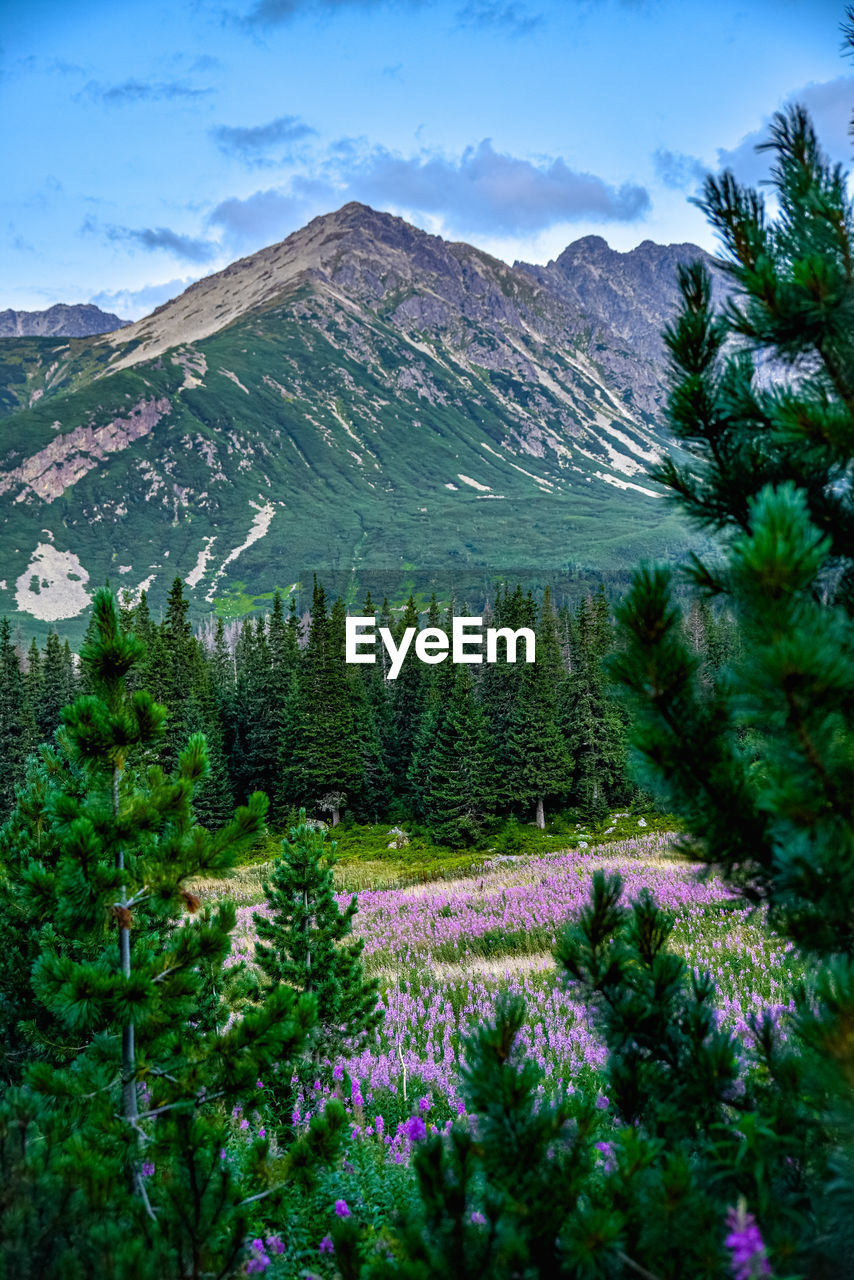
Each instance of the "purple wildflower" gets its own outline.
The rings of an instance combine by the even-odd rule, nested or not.
[[[412,1116],[403,1124],[403,1131],[408,1139],[413,1142],[424,1138],[426,1135],[426,1127],[423,1119],[419,1116]]]
[[[339,1198],[335,1203],[334,1210],[336,1215],[341,1218],[349,1217],[351,1212],[345,1200]]]
[[[266,1247],[269,1252],[274,1254],[281,1255],[284,1251],[284,1244],[278,1235],[272,1235],[265,1238]]]
[[[419,1099],[418,1106],[419,1111],[423,1113],[429,1111],[431,1104],[429,1098],[425,1096]]]
[[[141,1172],[143,1176],[150,1177],[154,1175],[155,1170],[155,1166],[152,1162],[146,1161],[141,1165]]]
[[[323,1254],[334,1254],[335,1250],[333,1241],[329,1235],[326,1235],[321,1241],[319,1247],[319,1252]]]
[[[270,1259],[265,1250],[264,1241],[259,1238],[255,1238],[250,1245],[250,1256],[246,1262],[245,1269],[245,1274],[257,1274],[263,1272],[270,1264]]]
[[[771,1272],[759,1227],[753,1215],[746,1213],[746,1203],[741,1198],[737,1208],[728,1210],[726,1222],[730,1232],[724,1242],[732,1253],[731,1267],[734,1280],[755,1280],[759,1277],[771,1276]]]

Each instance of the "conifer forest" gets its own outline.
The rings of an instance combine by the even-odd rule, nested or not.
[[[394,680],[380,646],[374,663],[345,663],[346,616],[372,617],[398,641],[407,628],[444,628],[473,612],[465,600],[328,597],[319,572],[309,599],[277,591],[263,613],[194,619],[180,577],[156,617],[145,594],[95,590],[85,640],[75,648],[57,629],[28,644],[5,618],[0,633],[0,1280],[558,1280],[851,1280],[854,1237],[854,210],[845,173],[827,159],[806,108],[791,105],[774,116],[763,145],[772,159],[772,201],[726,172],[706,178],[698,203],[719,237],[729,292],[721,304],[702,261],[679,267],[680,307],[664,335],[669,357],[668,425],[678,447],[649,473],[714,550],[673,567],[642,563],[623,592],[595,588],[571,601],[504,582],[484,609],[484,625],[535,632],[536,661],[403,663]]]

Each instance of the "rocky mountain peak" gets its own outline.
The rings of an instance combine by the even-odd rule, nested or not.
[[[0,311],[0,337],[84,337],[106,333],[128,326],[131,322],[120,319],[116,314],[105,312],[93,304],[69,304],[59,303],[41,311],[18,311],[11,309]]]
[[[110,369],[126,367],[156,356],[177,345],[196,342],[226,327],[239,317],[293,291],[308,280],[327,280],[344,286],[355,283],[355,275],[366,276],[367,292],[378,292],[368,265],[373,260],[384,274],[407,263],[406,275],[435,266],[442,256],[445,242],[416,228],[396,216],[377,211],[359,202],[349,202],[337,211],[317,217],[280,242],[256,252],[199,281],[111,340],[120,347]],[[129,351],[125,348],[128,342],[137,344]]]

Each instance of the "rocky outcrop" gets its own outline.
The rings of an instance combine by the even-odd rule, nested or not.
[[[162,417],[171,410],[171,402],[165,398],[139,402],[127,417],[114,419],[100,427],[80,426],[62,434],[45,447],[29,457],[18,467],[0,474],[0,494],[5,494],[19,485],[23,488],[16,498],[20,502],[30,493],[49,504],[109,455],[127,448],[132,442],[150,434]]]

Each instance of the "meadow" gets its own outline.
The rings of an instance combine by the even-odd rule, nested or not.
[[[599,1090],[604,1138],[609,1124],[607,1096],[599,1079],[606,1054],[585,1009],[556,968],[552,952],[562,927],[587,903],[594,869],[620,873],[630,902],[647,886],[676,922],[670,945],[692,967],[712,974],[719,1020],[749,1045],[751,1017],[766,1009],[782,1024],[793,1007],[790,994],[803,966],[791,942],[776,935],[763,913],[746,906],[720,880],[689,861],[678,850],[678,835],[662,822],[620,814],[598,837],[583,831],[558,850],[546,848],[550,837],[536,836],[540,851],[511,856],[486,853],[460,867],[460,857],[448,856],[449,868],[442,876],[431,859],[421,859],[425,874],[418,878],[410,866],[349,856],[336,869],[342,907],[358,892],[355,934],[364,940],[364,971],[380,981],[383,1022],[364,1051],[319,1065],[298,1085],[289,1126],[300,1133],[331,1096],[343,1099],[351,1126],[343,1166],[326,1180],[315,1213],[281,1225],[286,1252],[270,1259],[270,1275],[333,1275],[332,1259],[324,1256],[323,1214],[335,1200],[381,1230],[383,1222],[404,1203],[412,1181],[410,1158],[416,1143],[466,1114],[459,1082],[467,1035],[493,1016],[498,996],[506,990],[523,995],[528,1012],[519,1050],[543,1071],[543,1091]],[[227,881],[200,886],[209,894],[232,896],[238,904],[231,962],[253,962],[256,913],[267,913],[262,886],[268,863],[238,869]],[[248,1147],[265,1124],[263,1080],[255,1116],[235,1116],[235,1148]]]

